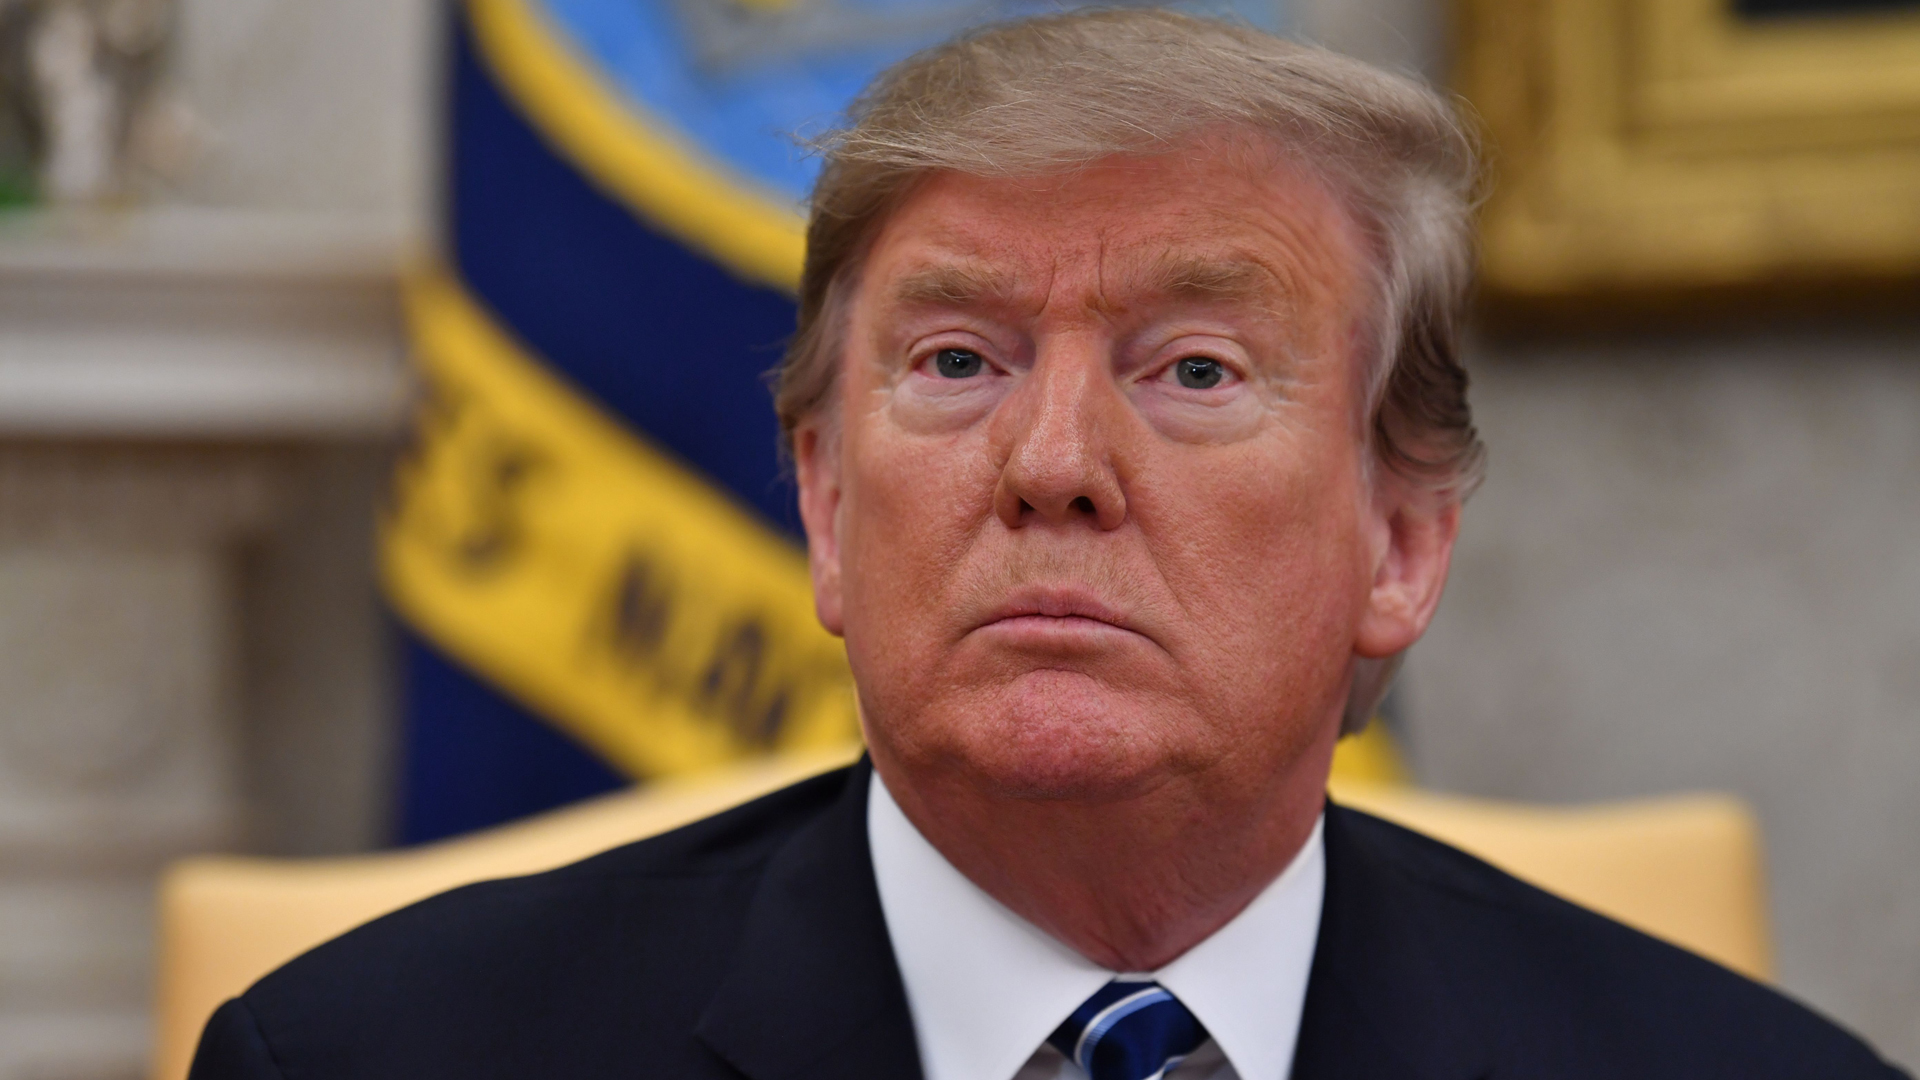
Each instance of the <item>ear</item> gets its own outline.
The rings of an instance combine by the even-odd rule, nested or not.
[[[1460,501],[1431,495],[1394,478],[1383,480],[1372,509],[1373,581],[1355,641],[1355,653],[1370,660],[1391,657],[1410,647],[1426,630],[1441,598],[1460,521]]]
[[[839,517],[842,491],[837,438],[817,421],[809,421],[794,431],[793,443],[800,512],[807,539],[809,565],[813,584],[817,617],[826,629],[837,636],[843,635]]]

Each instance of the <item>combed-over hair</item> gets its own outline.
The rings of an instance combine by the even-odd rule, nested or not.
[[[851,106],[846,126],[823,140],[825,161],[813,193],[796,334],[775,377],[777,411],[786,434],[829,403],[837,377],[844,302],[861,271],[864,255],[890,211],[925,177],[941,172],[1012,178],[1065,173],[1111,156],[1178,153],[1203,134],[1222,129],[1261,135],[1334,189],[1374,249],[1376,295],[1362,337],[1367,409],[1364,427],[1376,458],[1394,472],[1444,497],[1463,498],[1479,478],[1484,453],[1472,423],[1459,351],[1460,322],[1472,263],[1470,214],[1477,173],[1473,140],[1448,101],[1420,84],[1326,50],[1287,41],[1248,27],[1154,9],[1082,11],[992,26],[916,54],[882,73]]]

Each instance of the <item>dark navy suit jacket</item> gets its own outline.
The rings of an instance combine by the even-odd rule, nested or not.
[[[299,957],[220,1009],[205,1030],[191,1080],[596,1080],[617,1077],[728,1078],[912,1078],[920,1075],[911,1019],[877,895],[865,828],[870,767],[866,763],[797,785],[727,813],[545,874],[463,887],[384,917]],[[1855,1038],[1779,993],[1537,890],[1456,850],[1353,810],[1329,806],[1325,828],[1327,890],[1292,1078],[1611,1080],[1893,1079],[1902,1075]]]

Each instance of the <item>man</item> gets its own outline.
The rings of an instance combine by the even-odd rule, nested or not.
[[[913,58],[880,78],[829,151],[814,203],[799,331],[780,377],[778,406],[791,437],[820,619],[848,643],[871,759],[699,824],[545,875],[466,888],[384,918],[294,962],[220,1010],[202,1042],[195,1077],[928,1077],[934,1080],[1400,1077],[1887,1077],[1899,1075],[1859,1042],[1772,991],[1527,887],[1468,856],[1324,801],[1334,740],[1372,709],[1392,663],[1428,625],[1478,459],[1454,330],[1466,278],[1471,149],[1445,102],[1406,81],[1244,29],[1141,10],[1064,16],[989,30]]]

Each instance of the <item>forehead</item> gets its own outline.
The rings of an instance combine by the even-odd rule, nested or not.
[[[1018,179],[942,173],[926,179],[890,216],[872,248],[862,291],[892,302],[1051,304],[1066,299],[1097,307],[1124,307],[1148,294],[1260,303],[1298,313],[1345,314],[1354,308],[1365,262],[1363,242],[1349,215],[1324,182],[1285,162],[1195,149],[1194,153],[1106,161],[1060,176]]]

